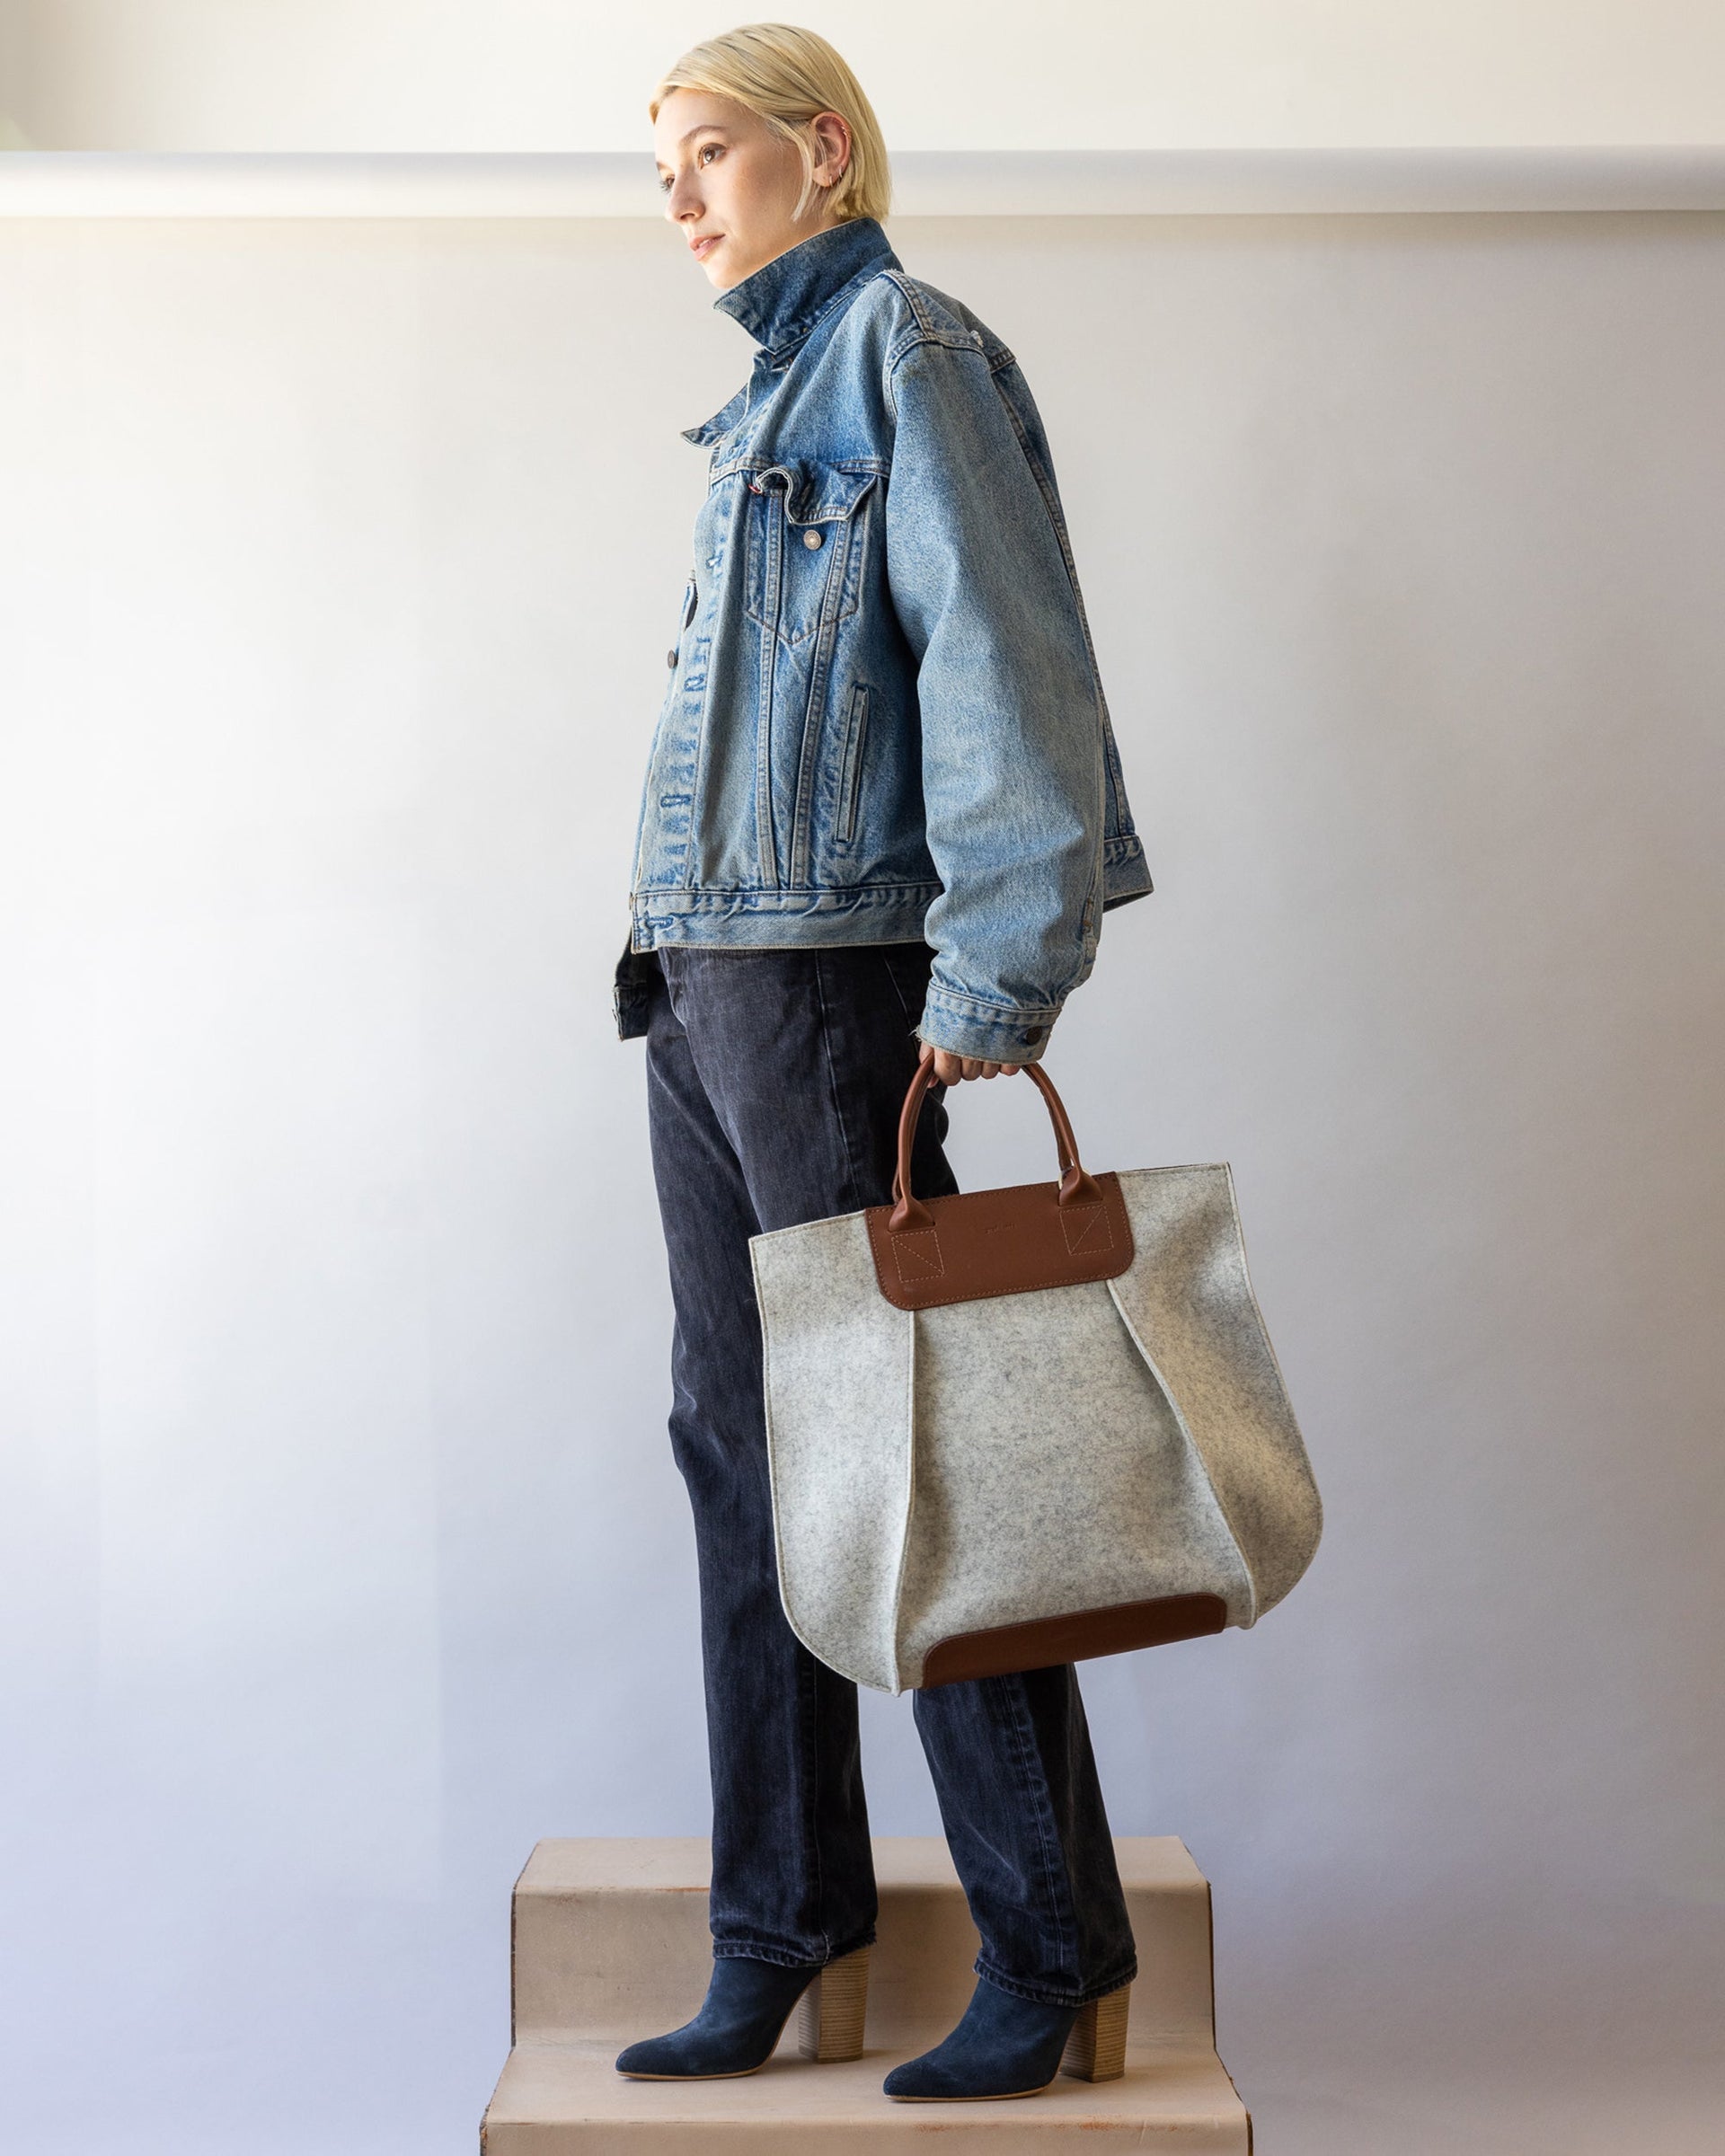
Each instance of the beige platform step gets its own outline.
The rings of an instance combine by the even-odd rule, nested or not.
[[[1042,2096],[964,2105],[896,2104],[880,2093],[889,2067],[936,2042],[959,2018],[973,1987],[978,1938],[942,1839],[882,1836],[874,1844],[880,1906],[869,1989],[866,2051],[860,2061],[814,2064],[799,2057],[794,2015],[774,2059],[754,2076],[684,2083],[638,2081],[616,2074],[612,2062],[624,2043],[685,2022],[699,2009],[712,1958],[706,1905],[709,1854],[704,1840],[585,1839],[541,1842],[516,1886],[513,1910],[513,2048],[484,2118],[484,2156],[697,2156],[701,2151],[843,2151],[853,2156],[923,2147],[938,2129],[941,2151],[1042,2152],[1081,2134],[1084,2146],[1249,2152],[1250,2119],[1214,2050],[1209,1887],[1178,1837],[1121,1837],[1115,1843],[1138,1949],[1124,2078],[1094,2085],[1063,2076]]]

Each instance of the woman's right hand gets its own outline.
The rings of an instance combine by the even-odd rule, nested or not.
[[[1024,1066],[1014,1064],[961,1056],[924,1042],[919,1060],[923,1064],[933,1063],[933,1076],[939,1082],[949,1086],[963,1080],[994,1077],[997,1074],[1014,1074]]]

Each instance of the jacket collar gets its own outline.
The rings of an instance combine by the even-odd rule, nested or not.
[[[843,290],[865,271],[900,266],[878,220],[863,216],[829,227],[791,247],[723,294],[713,303],[716,310],[729,314],[763,347],[771,361],[779,364],[801,345]]]

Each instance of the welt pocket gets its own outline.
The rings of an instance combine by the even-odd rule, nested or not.
[[[696,607],[696,587],[694,579],[691,577],[687,580],[678,613],[677,624],[666,657],[667,664],[672,670],[672,685],[676,678],[676,670],[682,654],[683,639]]]
[[[835,834],[839,843],[849,844],[854,835],[862,758],[868,721],[870,694],[867,684],[854,684],[848,706],[841,761],[840,784]]]

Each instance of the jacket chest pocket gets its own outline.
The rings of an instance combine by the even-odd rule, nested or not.
[[[771,466],[750,476],[746,498],[748,526],[748,611],[749,617],[792,646],[854,614],[860,605],[878,477],[872,470],[801,461]]]

